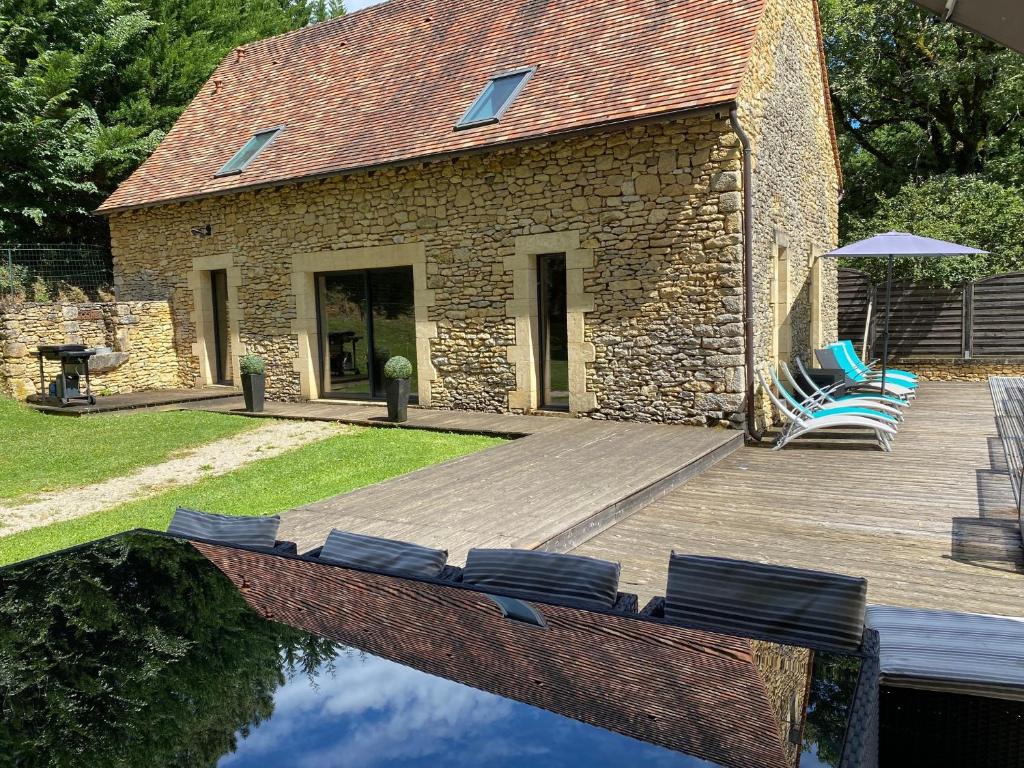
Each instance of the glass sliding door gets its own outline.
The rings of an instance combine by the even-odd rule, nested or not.
[[[321,391],[326,395],[344,395],[367,396],[371,394],[368,362],[370,345],[366,296],[366,281],[364,272],[351,272],[318,276],[319,294],[322,367],[324,378]]]
[[[320,336],[321,368],[323,372],[322,395],[328,397],[383,398],[385,394],[383,367],[389,357],[401,354],[413,363],[414,373],[411,382],[412,396],[416,394],[416,354],[413,280],[411,266],[391,269],[365,270],[330,273],[317,276]]]
[[[567,410],[569,405],[568,358],[566,261],[564,254],[538,255],[538,302],[540,354],[539,353],[540,408]]]
[[[413,281],[411,268],[373,270],[368,272],[372,338],[375,351],[372,380],[374,397],[385,398],[385,383],[382,368],[390,357],[403,356],[412,363],[413,373],[410,381],[411,395],[416,395],[417,373]]]

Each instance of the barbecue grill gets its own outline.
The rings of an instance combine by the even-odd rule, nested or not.
[[[39,361],[40,387],[40,400],[45,403],[66,406],[73,401],[84,401],[94,405],[96,401],[91,392],[88,361],[97,351],[78,344],[39,346],[36,353]],[[47,387],[44,360],[60,362],[60,372]],[[81,388],[81,380],[84,375],[85,385],[84,393]]]

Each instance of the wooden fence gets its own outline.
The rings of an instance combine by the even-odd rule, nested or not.
[[[890,326],[890,356],[895,357],[974,358],[979,357],[999,358],[1024,356],[1024,272],[1013,272],[989,277],[951,289],[929,287],[894,281],[892,285],[892,310]],[[872,317],[867,337],[874,357],[880,353],[881,331],[885,322],[885,285],[873,286],[865,272],[842,267],[839,271],[839,336],[854,340],[858,347],[864,338],[869,309]]]

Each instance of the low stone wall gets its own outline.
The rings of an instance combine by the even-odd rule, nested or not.
[[[902,358],[893,361],[892,366],[914,372],[922,381],[987,381],[989,376],[1024,376],[1024,358],[1020,357],[1005,358]]]
[[[167,301],[135,301],[100,303],[24,303],[0,310],[0,392],[21,400],[39,389],[38,361],[34,351],[39,345],[80,343],[93,347],[110,347],[112,353],[93,358],[90,369],[94,393],[116,394],[153,389],[175,388],[180,386],[171,311]],[[59,363],[46,361],[46,381],[51,381],[59,371]]]

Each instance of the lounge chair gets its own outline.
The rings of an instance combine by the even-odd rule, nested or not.
[[[475,549],[470,550],[460,581],[490,593],[523,599],[631,613],[637,613],[638,601],[636,595],[618,592],[620,564],[593,558],[532,550],[498,549]]]
[[[186,539],[198,539],[240,546],[253,547],[270,551],[280,554],[296,554],[297,550],[295,543],[276,539],[280,524],[280,516],[233,516],[203,512],[179,507],[177,508],[167,529],[167,533]]]
[[[836,342],[830,346],[839,347],[853,367],[865,375],[880,377],[882,372],[877,369],[876,360],[869,364],[864,362],[857,353],[852,341],[847,339]],[[917,383],[918,379],[916,373],[900,369],[887,368],[885,373],[887,378],[891,376],[899,380]]]
[[[435,579],[452,579],[458,571],[446,565],[448,551],[429,548],[417,544],[354,533],[333,529],[322,546],[308,552],[303,555],[327,563],[401,577]]]
[[[776,369],[769,367],[769,374],[774,385],[777,393],[795,408],[815,414],[819,412],[837,413],[848,412],[850,408],[857,408],[868,412],[870,416],[895,427],[897,426],[901,416],[900,412],[890,406],[884,404],[864,403],[846,403],[822,401],[812,398],[808,398],[800,392],[803,399],[799,398],[783,386]],[[785,368],[785,363],[780,363],[780,369]]]
[[[834,385],[830,387],[822,387],[817,385],[810,372],[805,366],[800,357],[796,355],[795,362],[800,374],[801,386],[786,366],[788,373],[796,388],[812,397],[830,399],[835,402],[842,400],[850,405],[856,400],[861,402],[872,401],[880,402],[901,410],[910,407],[910,401],[904,398],[879,392],[848,392],[844,385]],[[843,394],[837,394],[841,389]]]
[[[695,628],[821,650],[848,652],[859,650],[864,634],[867,583],[864,579],[831,573],[708,556],[682,555],[672,552],[669,564],[666,596],[653,598],[640,614]]]
[[[916,386],[911,386],[905,383],[887,379],[883,387],[881,381],[858,372],[847,362],[844,355],[840,355],[838,349],[834,347],[826,347],[814,351],[820,365],[824,368],[839,369],[845,373],[847,385],[856,390],[878,392],[906,399],[910,399],[916,396]]]
[[[845,406],[823,410],[813,410],[797,401],[780,386],[780,395],[775,394],[765,378],[763,372],[758,372],[759,379],[770,399],[787,423],[774,446],[774,450],[779,450],[793,440],[804,435],[824,429],[845,428],[864,428],[873,431],[879,446],[886,452],[891,451],[891,442],[896,433],[897,420],[887,415],[871,409]]]
[[[866,408],[890,415],[898,421],[903,421],[901,408],[906,406],[906,402],[898,398],[862,393],[846,394],[836,397],[826,390],[811,384],[814,391],[810,392],[802,387],[785,362],[781,362],[779,369],[792,388],[794,396],[802,399],[803,404],[815,410],[827,410],[852,406]]]

